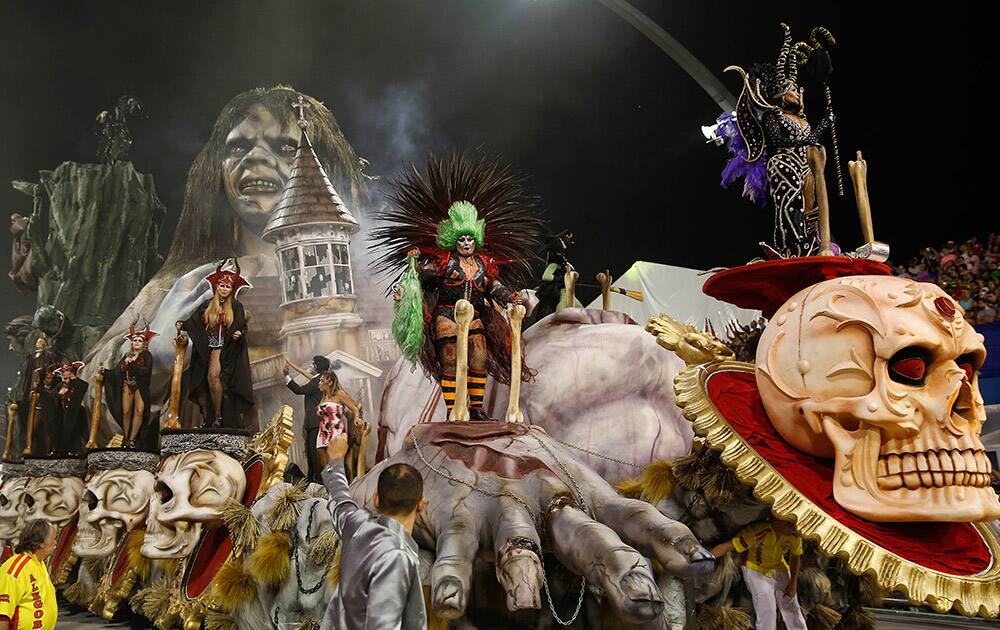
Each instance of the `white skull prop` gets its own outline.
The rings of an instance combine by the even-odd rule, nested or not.
[[[77,515],[84,486],[83,480],[74,476],[61,477],[49,476],[30,479],[26,485],[22,501],[24,505],[24,522],[34,519],[43,519],[59,528],[65,526]]]
[[[145,522],[155,480],[153,474],[145,470],[133,471],[119,468],[99,471],[87,482],[80,505],[78,531],[72,551],[80,557],[101,557],[111,555],[122,534],[127,534]]]
[[[976,333],[952,298],[936,285],[888,276],[852,276],[821,282],[795,294],[776,312],[761,336],[756,357],[758,389],[770,419],[781,435],[798,449],[820,457],[835,457],[833,496],[843,508],[873,521],[980,521],[1000,518],[1000,502],[990,486],[991,468],[979,437],[986,415],[978,384],[978,370],[986,359],[982,335]]]
[[[227,499],[242,500],[247,482],[243,468],[237,460],[221,451],[197,449],[167,457],[158,473],[150,502],[146,533],[141,553],[148,558],[181,558],[190,554],[198,542],[203,526],[211,527],[220,524]]]
[[[25,506],[22,500],[24,495],[27,478],[21,477],[12,477],[4,480],[0,490],[0,542],[11,543],[16,540],[24,523],[24,514]]]

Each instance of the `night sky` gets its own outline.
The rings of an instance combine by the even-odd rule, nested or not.
[[[326,102],[358,154],[370,160],[369,174],[390,176],[431,150],[482,148],[500,154],[529,176],[553,229],[573,229],[578,243],[571,257],[587,281],[605,267],[616,276],[638,259],[698,268],[740,264],[757,255],[756,242],[769,236],[769,214],[717,185],[726,151],[704,142],[699,129],[721,113],[716,105],[671,59],[610,10],[593,0],[408,0],[241,2],[5,2],[0,9],[0,140],[0,208],[27,214],[30,202],[5,182],[29,178],[66,160],[94,161],[94,116],[126,92],[140,98],[150,118],[132,125],[135,142],[131,157],[139,171],[152,173],[169,214],[160,246],[165,254],[181,204],[186,173],[222,106],[237,93],[257,85],[287,83]],[[773,60],[780,43],[779,21],[789,21],[798,40],[816,25],[828,26],[838,38],[832,87],[844,164],[861,147],[869,164],[869,181],[877,238],[892,244],[897,259],[920,247],[1000,229],[994,204],[987,201],[995,158],[983,159],[995,128],[993,106],[982,94],[992,81],[981,71],[994,60],[981,54],[992,36],[966,5],[947,6],[925,16],[873,16],[859,3],[676,2],[633,0],[633,4],[666,29],[738,94],[737,76],[721,72],[726,65]],[[834,238],[849,248],[861,243],[851,194],[832,201]],[[0,323],[34,310],[34,296],[19,296],[9,282],[0,291]],[[815,119],[823,108],[818,89],[807,90],[808,113]],[[1,353],[0,378],[13,377],[12,355]],[[9,251],[9,235],[3,234],[0,250]]]

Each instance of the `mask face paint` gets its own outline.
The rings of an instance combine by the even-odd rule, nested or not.
[[[274,209],[288,180],[301,131],[294,123],[290,115],[286,121],[277,120],[262,104],[255,104],[249,108],[243,120],[232,129],[226,137],[223,164],[223,183],[228,201],[242,223],[256,234],[260,234]]]
[[[991,466],[979,437],[986,417],[977,375],[986,355],[982,335],[977,334],[953,299],[936,285],[888,276],[854,276],[825,281],[799,292],[777,311],[761,336],[756,359],[758,388],[771,421],[782,436],[794,446],[812,455],[835,458],[833,497],[844,508],[871,521],[976,521],[1000,519],[1000,502],[990,485]]]
[[[221,524],[224,507],[227,499],[242,500],[246,485],[245,473],[240,463],[230,456],[218,451],[194,450],[167,457],[157,475],[150,501],[145,540],[141,551],[144,556],[151,558],[180,558],[189,555],[196,545],[204,527],[214,527]]]
[[[154,483],[154,475],[147,471],[131,471],[123,469],[112,469],[98,472],[87,483],[80,503],[78,532],[72,551],[80,557],[101,557],[112,553],[121,536],[145,524]]]
[[[457,239],[456,246],[456,250],[460,255],[467,256],[475,252],[476,244],[476,240],[470,235],[462,235]]]

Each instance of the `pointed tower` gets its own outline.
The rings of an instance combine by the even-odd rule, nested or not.
[[[284,352],[296,363],[305,366],[314,355],[341,349],[353,355],[360,354],[359,331],[363,321],[356,311],[356,298],[348,246],[352,235],[358,231],[359,225],[332,185],[310,143],[304,110],[308,105],[301,96],[296,104],[302,131],[291,174],[275,210],[263,232],[263,239],[274,244],[279,262],[283,319],[280,335]]]

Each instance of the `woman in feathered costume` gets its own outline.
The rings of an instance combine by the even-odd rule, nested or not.
[[[814,181],[807,157],[808,147],[821,147],[820,140],[833,123],[832,109],[828,109],[818,124],[813,128],[804,116],[803,91],[797,82],[799,67],[812,59],[830,59],[824,54],[815,54],[822,48],[817,38],[822,34],[832,39],[823,27],[815,29],[811,45],[801,42],[793,44],[789,26],[782,24],[783,42],[776,64],[756,64],[749,73],[737,66],[728,67],[743,76],[744,87],[737,104],[736,115],[724,114],[718,119],[718,134],[725,139],[732,156],[722,174],[722,186],[727,187],[741,177],[746,179],[742,195],[764,206],[769,196],[775,208],[773,250],[782,257],[812,255],[818,248],[818,211]],[[818,72],[828,75],[832,68],[817,68]]]
[[[454,311],[457,300],[466,298],[475,308],[470,328],[468,387],[472,420],[489,420],[482,406],[487,374],[503,384],[510,384],[510,331],[502,310],[505,304],[522,302],[516,287],[526,286],[531,277],[530,260],[539,244],[542,224],[524,190],[521,178],[508,166],[478,158],[471,159],[455,155],[444,158],[429,157],[425,174],[415,168],[405,177],[394,183],[389,199],[392,205],[377,217],[386,224],[373,231],[372,241],[383,255],[375,267],[377,272],[397,272],[402,265],[407,267],[395,289],[396,304],[393,332],[405,356],[413,362],[419,359],[425,371],[439,380],[449,414],[454,404],[457,330]],[[531,371],[525,366],[518,378],[530,381]]]

